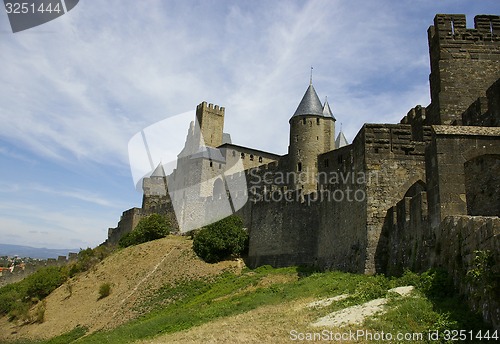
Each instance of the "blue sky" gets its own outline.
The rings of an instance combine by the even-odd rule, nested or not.
[[[51,248],[77,248],[97,245],[106,239],[108,227],[115,227],[123,210],[140,205],[142,195],[135,190],[129,168],[127,146],[129,139],[140,130],[163,119],[191,110],[203,100],[226,107],[225,131],[232,135],[233,143],[286,155],[288,142],[288,122],[308,85],[310,66],[314,66],[314,85],[321,99],[327,96],[337,121],[350,142],[363,123],[396,123],[416,104],[429,104],[427,30],[436,13],[465,13],[470,28],[475,14],[499,14],[498,0],[464,1],[457,0],[389,1],[347,0],[311,1],[244,1],[82,0],[71,12],[42,26],[12,34],[5,12],[0,14],[0,242]]]

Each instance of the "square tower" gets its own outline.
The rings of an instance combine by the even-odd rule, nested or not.
[[[223,142],[223,132],[225,108],[223,107],[219,107],[218,105],[208,104],[205,101],[197,106],[196,113],[197,125],[199,125],[200,131],[202,135],[204,141],[204,145],[211,147],[216,147],[220,146]]]
[[[500,15],[479,15],[474,18],[474,29],[466,29],[466,17],[462,14],[437,14],[434,20],[434,25],[428,29],[428,36],[431,65],[430,83],[431,91],[431,103],[427,109],[427,125],[433,125],[437,124],[448,125],[461,124],[461,114],[478,98],[485,95],[485,85],[490,85],[500,77]]]

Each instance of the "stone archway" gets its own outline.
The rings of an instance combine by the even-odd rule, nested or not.
[[[223,180],[221,178],[217,178],[214,182],[213,189],[213,196],[218,196],[222,195],[226,193],[226,191]]]

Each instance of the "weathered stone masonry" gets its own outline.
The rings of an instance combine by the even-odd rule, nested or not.
[[[180,179],[189,184],[217,177],[218,168],[242,162],[245,171],[225,179],[246,176],[248,188],[232,194],[233,201],[250,199],[237,213],[242,217],[250,235],[250,244],[247,264],[252,267],[268,264],[275,266],[308,265],[359,273],[375,273],[400,274],[406,269],[422,271],[432,267],[444,267],[451,273],[457,286],[468,298],[470,306],[481,311],[485,319],[498,328],[500,324],[500,308],[498,302],[498,291],[480,290],[464,277],[473,266],[474,251],[489,252],[493,260],[492,274],[500,274],[500,83],[500,15],[476,15],[473,29],[467,28],[464,15],[438,14],[428,31],[430,62],[430,87],[431,103],[426,107],[419,105],[409,111],[399,124],[365,124],[350,145],[335,147],[335,119],[327,102],[321,104],[311,82],[290,121],[290,141],[288,153],[282,156],[232,144],[223,132],[225,109],[204,102],[197,107],[198,127],[191,127],[184,153],[198,151],[197,133],[202,132],[211,155],[181,154],[177,165],[198,166],[192,171],[203,171],[202,175],[187,174]],[[134,208],[124,213],[118,227],[110,230],[108,242],[117,242],[120,236],[133,229],[139,218],[153,212],[163,213],[175,221],[169,198],[152,192],[161,175],[153,174],[144,180],[144,198],[142,208]],[[215,212],[221,196],[215,183],[186,196],[203,209],[202,217]],[[337,142],[342,142],[343,133],[339,133]],[[290,180],[279,176],[296,176]]]

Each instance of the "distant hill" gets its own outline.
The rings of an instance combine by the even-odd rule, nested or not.
[[[4,244],[0,244],[0,256],[11,256],[28,257],[40,259],[56,258],[60,255],[67,256],[69,252],[73,252],[78,253],[81,249],[59,249],[37,248],[28,246],[14,245]]]

